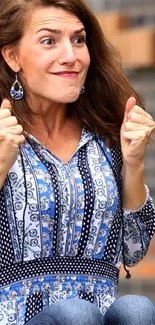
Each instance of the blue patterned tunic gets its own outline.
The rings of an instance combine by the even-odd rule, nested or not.
[[[97,303],[103,315],[117,296],[119,270],[123,260],[127,266],[134,266],[143,258],[147,251],[152,236],[155,230],[155,213],[153,204],[150,197],[138,211],[124,211],[121,207],[120,193],[122,160],[120,148],[114,146],[111,150],[106,147],[104,139],[87,131],[83,130],[77,150],[68,163],[64,163],[32,137],[22,145],[16,162],[9,172],[4,186],[0,194],[0,266],[1,270],[0,287],[0,325],[22,325],[45,307],[62,299],[74,299],[78,297]]]

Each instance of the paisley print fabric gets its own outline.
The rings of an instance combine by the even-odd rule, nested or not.
[[[83,130],[77,150],[66,165],[30,135],[26,142],[21,146],[17,161],[10,170],[4,186],[0,194],[0,265],[1,269],[0,292],[0,325],[22,325],[41,310],[47,306],[61,299],[89,299],[97,304],[103,314],[117,297],[119,270],[123,260],[128,267],[137,264],[146,253],[152,236],[155,230],[155,213],[153,204],[150,196],[142,208],[134,213],[125,211],[120,207],[121,171],[122,164],[120,148],[116,147],[108,149],[103,138],[95,135],[90,132]]]

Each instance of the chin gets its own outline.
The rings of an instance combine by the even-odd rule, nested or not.
[[[64,99],[64,103],[70,103],[74,102],[78,99],[80,95],[80,91],[76,91],[69,94],[66,94],[63,99]]]

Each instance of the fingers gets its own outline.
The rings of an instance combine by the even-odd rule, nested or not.
[[[155,122],[153,120],[152,116],[139,107],[138,106],[134,106],[128,115],[128,117],[127,121],[130,121],[134,123],[144,124],[148,125],[152,127],[153,126]]]
[[[153,127],[155,124],[155,122],[151,119],[149,117],[145,116],[132,112],[130,115],[130,118],[129,116],[128,121],[132,122],[133,123],[141,124],[142,125],[146,125],[150,127]]]
[[[128,120],[132,118],[132,114],[135,113],[143,116],[151,120],[153,120],[152,116],[149,114],[143,109],[137,105],[136,106],[136,101],[135,97],[131,96],[127,101],[125,111],[125,118],[123,119]]]
[[[16,117],[11,115],[11,104],[9,100],[5,99],[2,102],[0,109],[0,130],[4,131],[3,132],[3,134],[8,134],[8,133],[16,135],[21,135],[23,132],[23,128],[22,126],[18,124],[18,121]]]
[[[1,118],[3,117],[1,115],[0,117],[0,128],[9,127],[14,126],[18,124],[18,121],[16,117],[14,116],[10,116]]]
[[[129,112],[132,108],[135,104],[136,106],[136,101],[135,97],[131,96],[127,101],[126,106],[126,111],[128,111]]]
[[[10,132],[8,132],[5,130],[0,130],[0,141],[4,139],[5,137],[5,141],[9,144],[9,143],[15,145],[19,146],[21,144],[25,142],[25,138],[23,134],[17,134],[18,133],[16,129],[16,134]]]
[[[124,131],[133,132],[133,138],[130,138],[130,132],[128,136],[130,139],[133,139],[135,134],[134,131],[136,132],[136,136],[137,135],[139,130],[140,138],[141,136],[141,132],[144,133],[146,138],[148,138],[150,137],[152,132],[155,127],[155,123],[152,118],[153,117],[138,106],[136,104],[131,110],[128,115],[128,120],[124,122]],[[124,136],[126,137],[125,133]]]
[[[130,111],[128,115],[128,118],[130,118],[130,116],[133,112],[139,114],[148,118],[152,120],[153,120],[152,116],[143,109],[137,105],[134,105]]]
[[[15,142],[16,142],[18,146],[23,143],[25,142],[25,138],[23,134],[19,135],[13,135],[15,138]]]
[[[0,109],[9,109],[11,112],[11,104],[9,100],[7,99],[3,99],[2,103],[0,107]]]
[[[11,116],[11,104],[9,100],[5,99],[2,101],[1,107],[0,105],[0,120],[2,120],[6,118]]]
[[[137,143],[138,144],[146,146],[152,138],[152,134],[154,134],[155,124],[151,115],[149,114],[136,104],[136,101],[134,97],[130,97],[127,102],[126,107],[124,118],[122,126],[122,134],[124,139],[128,141],[130,141],[135,144]]]
[[[148,142],[150,137],[152,137],[152,134],[155,128],[155,122],[154,122],[151,120],[150,119],[148,123],[148,118],[146,124],[145,124],[143,120],[143,123],[135,123],[130,121],[124,122],[124,128],[123,137],[129,140],[134,140],[139,139],[139,140],[143,139],[147,141]]]
[[[140,139],[144,138],[148,141],[155,127],[155,125],[152,127],[148,125],[135,123],[129,122],[125,122],[124,125],[123,137],[129,140],[134,140],[139,138]]]
[[[126,106],[125,117],[123,123],[123,129],[124,131],[123,135],[128,139],[132,140],[134,137],[135,135],[137,138],[138,134],[138,131],[140,137],[144,135],[145,133],[145,137],[149,137],[155,127],[155,123],[153,120],[152,116],[146,112],[140,107],[137,104],[136,106],[136,101],[134,97],[130,97],[127,102]],[[133,132],[133,136],[131,136],[131,132]],[[130,132],[128,134],[128,136],[126,132]]]
[[[153,128],[154,130],[155,124],[143,123],[136,123],[129,121],[128,121],[124,123],[124,130],[127,131],[142,130],[148,130],[152,131]]]
[[[10,127],[9,131],[11,132],[9,133],[13,133],[15,135],[21,135],[23,132],[23,127],[22,126],[18,124],[18,125]]]
[[[151,131],[145,130],[144,129],[142,130],[126,131],[123,132],[123,137],[128,140],[132,140],[136,141],[137,139],[137,141],[144,140],[148,141],[149,137],[151,133]]]
[[[17,145],[18,146],[23,143],[25,142],[25,138],[23,134],[19,135],[14,134],[16,135],[10,133],[9,137],[8,138],[9,141],[12,142],[16,143]]]
[[[10,109],[6,108],[4,109],[0,109],[0,120],[4,120],[3,119],[11,116],[11,112]]]
[[[136,99],[135,98],[131,96],[127,101],[125,109],[124,117],[124,121],[126,121],[128,119],[128,115],[130,111],[133,107],[135,104],[136,106]]]

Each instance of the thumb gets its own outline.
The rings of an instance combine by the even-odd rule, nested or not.
[[[131,97],[130,96],[128,100],[127,100],[124,114],[124,118],[123,123],[125,120],[126,122],[128,118],[128,114],[133,107],[135,104],[136,106],[136,98],[132,96]]]
[[[9,109],[11,112],[12,109],[10,101],[7,99],[3,99],[2,103],[0,107],[0,109]]]

